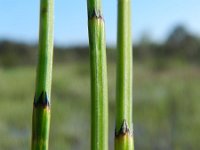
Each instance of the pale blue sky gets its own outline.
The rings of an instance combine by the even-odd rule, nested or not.
[[[200,35],[200,0],[132,0],[132,25],[133,41],[138,41],[143,33],[146,32],[150,34],[153,39],[161,41],[165,39],[171,29],[176,25],[181,23],[185,25],[193,32]],[[39,4],[39,0],[0,0],[0,39],[4,38],[16,40],[21,41],[33,42],[37,42],[38,36]],[[55,42],[58,44],[66,45],[81,44],[79,43],[87,44],[88,39],[87,32],[87,21],[86,0],[55,0]],[[115,44],[116,40],[116,12],[117,0],[103,0],[103,7],[104,15],[106,23],[106,39],[109,44]]]

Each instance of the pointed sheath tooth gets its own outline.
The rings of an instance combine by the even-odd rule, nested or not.
[[[46,92],[42,92],[39,97],[38,99],[34,98],[34,106],[35,108],[40,107],[41,107],[45,108],[50,106],[49,99],[48,101],[47,93]]]
[[[127,120],[124,120],[119,131],[116,130],[115,132],[115,136],[116,138],[121,136],[132,135],[129,127],[128,126],[127,122],[125,121]]]

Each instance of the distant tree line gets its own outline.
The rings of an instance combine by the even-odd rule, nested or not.
[[[165,42],[161,43],[152,42],[150,38],[146,37],[147,36],[142,37],[141,41],[135,45],[133,45],[133,52],[134,60],[137,61],[154,60],[158,63],[162,62],[166,60],[177,59],[190,62],[200,64],[200,39],[197,35],[190,33],[184,26],[180,25],[174,28],[174,29],[169,35]],[[28,44],[2,40],[0,43],[0,66],[9,67],[21,65],[31,65],[36,64],[37,60],[37,45]],[[88,46],[79,46],[69,47],[62,47],[56,46],[54,52],[54,63],[63,63],[73,61],[89,61],[89,53]],[[115,61],[116,56],[114,47],[108,47],[107,49],[108,61]]]
[[[147,37],[143,37],[141,41],[135,46],[134,47],[134,57],[137,59],[147,59],[151,58],[156,59],[180,59],[192,62],[199,62],[200,60],[200,38],[197,36],[189,32],[184,26],[180,25],[176,26],[169,36],[165,42],[160,44],[153,42]]]

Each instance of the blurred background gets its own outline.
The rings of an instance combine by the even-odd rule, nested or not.
[[[200,147],[200,102],[200,20],[200,1],[196,0],[170,0],[166,1],[154,0],[149,1],[145,0],[139,1],[133,0],[132,5],[132,21],[134,70],[134,91],[133,91],[135,148],[138,150],[198,150]],[[85,150],[90,149],[90,90],[89,67],[89,57],[87,27],[87,19],[86,0],[74,1],[68,1],[60,0],[55,2],[55,44],[53,73],[52,96],[52,112],[50,142],[50,150]],[[31,128],[32,106],[34,95],[37,58],[37,48],[39,20],[39,0],[30,1],[0,0],[0,149],[5,150],[25,150],[30,149],[31,137]],[[116,25],[117,0],[103,0],[103,5],[106,27],[109,91],[109,107],[110,111],[109,116],[110,150],[113,149],[115,102],[116,48]]]

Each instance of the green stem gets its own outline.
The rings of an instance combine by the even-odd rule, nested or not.
[[[101,4],[101,0],[88,0],[88,27],[89,33],[90,55],[91,77],[91,101],[92,105],[91,114],[92,121],[91,122],[91,149],[94,150],[107,150],[108,148],[108,108],[107,87],[107,76],[106,55],[105,33],[104,28],[104,21],[102,15]]]
[[[118,51],[117,64],[117,81],[116,100],[117,104],[116,113],[116,121],[115,142],[115,150],[134,150],[133,137],[132,112],[132,48],[131,27],[131,0],[118,0],[118,32],[117,47]]]
[[[52,74],[53,50],[53,23],[54,1],[52,0],[41,0],[40,3],[40,24],[39,45],[39,56],[37,68],[36,90],[33,109],[32,128],[32,150],[48,150],[49,131],[50,125],[50,109],[51,87]]]

